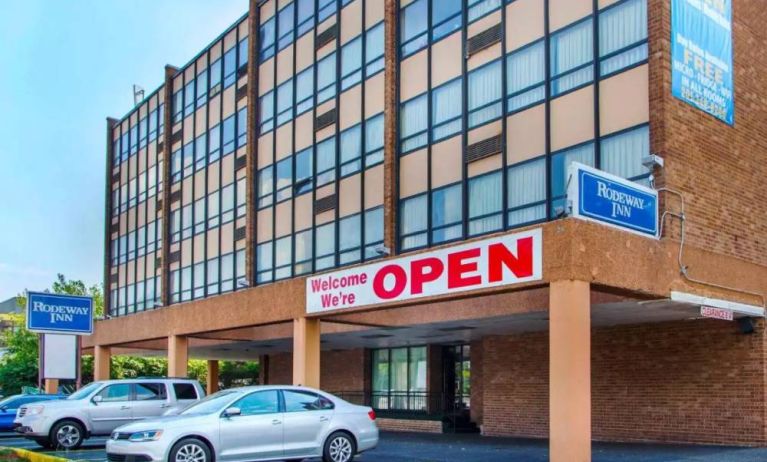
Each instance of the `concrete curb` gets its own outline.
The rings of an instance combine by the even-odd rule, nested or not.
[[[27,460],[30,462],[68,462],[71,460],[42,453],[38,453],[18,448],[0,447],[0,451],[8,451],[16,455],[20,459]],[[9,460],[14,460],[12,459],[7,459],[0,453],[0,461]]]

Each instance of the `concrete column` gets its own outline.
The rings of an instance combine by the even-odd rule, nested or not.
[[[188,365],[188,340],[186,336],[170,335],[168,338],[168,377],[186,377],[188,373],[187,369]]]
[[[549,388],[550,462],[591,462],[591,399],[590,354],[590,284],[584,281],[555,281],[550,284],[549,327],[549,341],[550,369]]]
[[[219,390],[219,360],[207,360],[207,383],[206,390],[207,394],[213,394]]]
[[[45,393],[48,394],[56,394],[58,391],[59,380],[57,379],[47,379],[46,378],[44,387],[45,389]]]
[[[299,318],[294,320],[293,345],[293,385],[302,385],[316,388],[320,387],[320,319]]]
[[[93,365],[94,371],[94,380],[98,381],[101,380],[110,380],[110,370],[111,348],[107,346],[102,346],[96,345],[94,348],[94,361]]]

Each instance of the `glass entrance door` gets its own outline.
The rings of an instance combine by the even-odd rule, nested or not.
[[[471,380],[471,370],[470,349],[470,345],[455,345],[445,347],[443,355],[444,361],[443,371],[444,375],[445,405],[448,409],[444,410],[448,412],[452,411],[458,413],[467,412],[470,408]]]

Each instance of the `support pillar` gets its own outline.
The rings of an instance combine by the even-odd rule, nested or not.
[[[207,376],[206,391],[208,395],[215,393],[219,390],[219,360],[207,360]]]
[[[320,386],[320,319],[299,318],[294,320],[293,343],[293,384],[317,388]]]
[[[168,338],[168,377],[186,377],[188,373],[188,341],[187,337],[175,335],[170,335]]]
[[[96,345],[94,348],[94,380],[97,381],[110,379],[111,348],[107,346],[102,346]]]
[[[58,390],[59,380],[57,379],[45,379],[45,384],[44,386],[46,395],[47,394],[57,394]]]
[[[550,284],[549,326],[549,349],[550,361],[549,388],[550,462],[591,462],[591,398],[590,353],[591,330],[590,315],[590,284],[584,281],[555,281]]]

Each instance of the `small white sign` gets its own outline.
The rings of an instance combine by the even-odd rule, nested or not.
[[[540,280],[542,276],[542,234],[540,228],[468,243],[405,257],[392,259],[308,278],[306,284],[306,313],[316,313],[426,297]]]
[[[724,320],[731,321],[733,320],[733,311],[725,309],[708,306],[701,306],[701,315],[704,317]]]
[[[77,379],[78,347],[78,340],[77,335],[65,334],[44,334],[43,342],[43,379]]]

